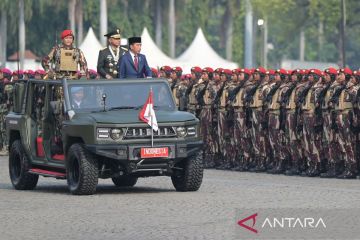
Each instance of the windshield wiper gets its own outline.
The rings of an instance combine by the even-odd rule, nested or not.
[[[117,110],[130,109],[134,109],[136,110],[142,108],[142,104],[141,106],[124,106],[112,107],[106,110],[108,111]]]

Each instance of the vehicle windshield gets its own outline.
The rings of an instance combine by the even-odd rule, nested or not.
[[[145,103],[149,95],[150,89],[152,87],[153,95],[154,108],[159,110],[174,110],[175,108],[171,93],[166,82],[158,82],[150,84],[138,83],[121,83],[117,82],[111,83],[98,83],[94,82],[94,84],[73,84],[69,85],[69,95],[71,108],[78,112],[84,112],[103,111],[103,96],[106,95],[105,102],[107,111],[126,109],[140,109]]]

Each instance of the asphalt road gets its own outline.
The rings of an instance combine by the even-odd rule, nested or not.
[[[38,187],[32,191],[17,191],[13,189],[8,174],[7,157],[0,157],[0,240],[21,239],[63,239],[94,239],[98,240],[113,239],[233,239],[240,238],[237,234],[237,210],[244,208],[303,208],[307,209],[326,208],[360,208],[360,180],[345,180],[293,177],[278,175],[211,170],[206,170],[202,186],[198,192],[181,193],[174,190],[170,178],[162,177],[140,179],[134,188],[115,188],[110,180],[100,180],[96,195],[90,196],[73,196],[68,193],[66,181],[40,177]]]

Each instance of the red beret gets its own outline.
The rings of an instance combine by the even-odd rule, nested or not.
[[[228,75],[232,75],[232,71],[229,69],[222,69],[221,73],[224,74]]]
[[[43,70],[41,69],[39,69],[35,71],[35,74],[44,75],[47,73]]]
[[[298,74],[302,74],[302,70],[298,69],[295,69],[291,71],[291,75]]]
[[[158,75],[158,70],[155,68],[151,68],[151,71],[156,75]]]
[[[192,75],[191,77],[191,74],[187,74],[184,76],[188,79],[191,79]]]
[[[237,69],[233,69],[232,72],[234,74],[238,74],[242,71],[241,70],[240,68],[235,68]]]
[[[160,71],[166,71],[164,72],[171,71],[172,70],[170,66],[165,66],[167,65],[163,66],[160,68]]]
[[[173,70],[172,71],[178,72],[182,72],[183,71],[181,67],[175,67],[171,69]]]
[[[34,75],[36,73],[32,70],[28,70],[24,71],[24,74]]]
[[[66,29],[68,30],[64,30],[61,34],[61,39],[63,39],[68,36],[72,36],[74,39],[74,36],[72,30]]]
[[[321,71],[318,69],[310,69],[309,75],[310,74],[315,74],[319,76],[320,78],[323,74],[322,71]]]
[[[353,73],[351,69],[349,68],[341,68],[343,69],[339,69],[339,73],[344,73],[346,75],[352,75]]]
[[[360,76],[360,71],[355,71],[354,70],[353,75],[358,76]]]
[[[24,73],[24,71],[22,70],[17,70],[13,72],[12,75],[23,75]]]
[[[202,72],[212,73],[215,71],[213,69],[209,67],[206,67],[202,69]]]
[[[252,71],[246,68],[244,68],[240,70],[240,72],[246,74],[251,75],[252,73]]]
[[[12,71],[10,69],[6,68],[1,68],[3,69],[0,69],[1,72],[9,75],[12,75]]]
[[[269,75],[274,75],[275,74],[275,70],[271,69],[270,69],[266,71],[266,74]]]
[[[331,67],[326,69],[325,70],[324,72],[329,74],[333,74],[336,75],[338,73],[336,69]]]
[[[256,68],[254,72],[258,72],[264,74],[266,74],[266,69],[262,67],[257,67],[259,68]]]
[[[202,69],[200,67],[196,66],[194,67],[192,67],[191,70],[193,72],[201,73],[202,71]]]
[[[286,70],[281,68],[282,69],[278,69],[274,72],[277,73],[284,75],[287,75],[288,74],[288,70],[287,72]]]
[[[222,73],[223,68],[218,68],[213,72],[218,73],[220,73],[218,74]]]

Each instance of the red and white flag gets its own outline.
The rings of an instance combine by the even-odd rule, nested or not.
[[[156,117],[154,109],[153,100],[153,93],[151,88],[150,91],[150,92],[146,102],[139,113],[139,119],[150,125],[149,126],[155,131],[158,131],[158,126]]]

